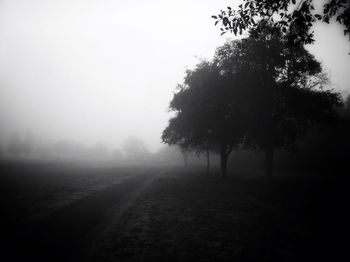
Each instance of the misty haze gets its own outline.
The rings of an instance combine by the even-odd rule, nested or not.
[[[0,246],[0,261],[314,261],[322,259],[347,261],[347,240],[343,239],[347,234],[348,222],[347,210],[349,196],[350,98],[350,0],[314,0],[224,0],[132,1],[110,0],[0,0],[0,187],[2,235]]]

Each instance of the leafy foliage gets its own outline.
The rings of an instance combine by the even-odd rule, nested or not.
[[[319,14],[315,13],[314,2],[316,1],[310,0],[243,0],[243,3],[239,5],[238,10],[233,10],[230,6],[225,10],[221,10],[219,14],[212,16],[215,20],[215,26],[220,22],[222,34],[229,32],[236,34],[240,34],[244,31],[253,28],[257,28],[260,20],[267,20],[287,36],[289,43],[296,44],[296,43],[307,44],[314,42],[314,35],[311,29],[312,25],[318,20],[328,23],[334,17],[337,22],[344,26],[344,35],[350,35],[350,1],[346,0],[328,0],[323,6],[323,13]]]
[[[180,86],[170,103],[170,108],[178,114],[170,120],[168,127],[164,130],[162,138],[165,143],[179,145],[183,148],[192,149],[202,149],[212,144],[218,149],[222,161],[221,165],[224,175],[227,158],[233,149],[242,147],[257,148],[265,151],[272,163],[273,149],[281,147],[292,150],[298,138],[303,135],[316,123],[329,123],[334,120],[334,106],[340,105],[340,95],[330,90],[324,89],[327,79],[319,62],[301,45],[290,46],[284,33],[267,20],[263,20],[255,28],[250,30],[250,36],[244,39],[229,41],[217,49],[213,61],[200,63],[195,69],[187,71],[184,84]]]
[[[326,123],[333,119],[334,106],[340,104],[340,95],[330,90],[322,89],[327,81],[320,64],[303,46],[288,46],[288,40],[283,37],[283,33],[273,28],[269,22],[263,21],[258,25],[258,29],[251,30],[247,39],[230,42],[223,47],[219,48],[217,53],[222,56],[220,60],[231,64],[231,68],[235,68],[237,80],[245,85],[241,87],[242,99],[242,106],[247,109],[249,119],[247,133],[254,144],[265,150],[269,147],[282,147],[289,148],[293,146],[298,137],[305,134],[316,121]]]
[[[239,111],[234,109],[235,105],[231,90],[230,83],[226,77],[220,74],[219,68],[213,63],[203,61],[193,70],[187,70],[184,85],[179,86],[179,90],[174,96],[170,104],[170,109],[177,112],[177,115],[169,121],[169,125],[164,131],[162,137],[163,141],[169,144],[177,144],[184,148],[201,149],[206,149],[208,145],[218,143],[227,146],[227,152],[232,151],[233,147],[239,145],[243,130],[238,128],[237,124],[239,116]]]

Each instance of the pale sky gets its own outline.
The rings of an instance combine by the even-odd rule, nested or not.
[[[197,63],[199,58],[211,58],[217,46],[225,42],[228,36],[222,37],[211,16],[228,5],[233,6],[240,1],[228,0],[179,0],[175,1],[157,0],[148,1],[144,0],[133,1],[103,0],[0,0],[0,139],[5,140],[13,132],[24,134],[28,129],[41,141],[54,141],[68,139],[91,145],[101,141],[112,148],[119,147],[125,138],[131,135],[141,138],[152,152],[161,146],[160,136],[170,116],[167,109],[177,83],[182,81],[186,67],[190,67]],[[309,48],[324,65],[330,75],[334,88],[345,95],[349,93],[350,67],[350,46],[349,39],[344,37],[340,27],[335,25],[316,25],[316,44]]]

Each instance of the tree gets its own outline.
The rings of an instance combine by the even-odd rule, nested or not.
[[[238,109],[232,110],[238,105],[232,95],[229,78],[221,74],[219,69],[214,62],[202,62],[193,70],[187,70],[184,85],[179,86],[178,91],[174,96],[170,104],[170,109],[178,114],[169,121],[169,125],[163,132],[162,138],[163,142],[170,144],[177,144],[184,148],[207,151],[209,146],[213,146],[213,148],[218,148],[220,159],[222,176],[225,177],[227,173],[227,160],[233,149],[238,147],[242,143],[243,131],[240,121],[240,112]]]
[[[214,149],[214,145],[208,141],[208,135],[210,134],[205,134],[205,125],[204,123],[205,119],[196,117],[192,114],[188,113],[178,112],[177,116],[169,120],[169,124],[163,132],[162,137],[162,141],[170,145],[176,145],[179,147],[184,159],[185,166],[189,165],[188,164],[188,157],[190,152],[194,151],[198,154],[205,152],[207,160],[207,172],[209,172],[210,162],[210,151]],[[193,109],[189,108],[188,111]]]
[[[345,109],[348,115],[350,116],[350,95],[348,95],[345,100],[344,102],[345,106]]]
[[[196,142],[192,139],[195,137],[194,132],[190,132],[195,130],[188,121],[191,120],[185,114],[181,113],[174,118],[170,119],[168,127],[163,131],[162,137],[162,141],[170,145],[178,145],[182,154],[185,166],[188,166],[188,160],[189,152],[194,149],[194,147],[200,142],[196,141]]]
[[[230,6],[226,10],[222,10],[218,15],[211,16],[216,20],[215,25],[221,22],[221,34],[228,32],[234,33],[235,35],[240,34],[244,31],[257,27],[259,21],[263,20],[267,20],[273,23],[274,27],[279,28],[287,37],[290,43],[299,43],[306,44],[314,42],[314,36],[311,30],[312,25],[318,20],[328,23],[333,17],[339,23],[344,26],[344,35],[350,35],[350,1],[346,0],[327,0],[323,6],[323,14],[316,14],[314,6],[315,1],[311,0],[243,0],[243,3],[239,5],[237,10],[233,10]]]
[[[193,70],[187,71],[184,85],[180,87],[170,104],[170,108],[177,113],[163,133],[163,142],[179,144],[185,147],[202,147],[207,143],[215,144],[219,150],[222,175],[226,175],[227,159],[233,149],[242,147],[257,148],[264,151],[266,156],[266,182],[271,180],[273,169],[273,156],[276,148],[283,148],[290,149],[294,147],[298,138],[308,132],[315,123],[331,123],[334,118],[334,106],[340,105],[340,95],[323,87],[327,79],[322,70],[320,63],[301,45],[290,46],[286,37],[280,29],[275,27],[267,20],[262,20],[255,29],[250,30],[250,36],[241,40],[230,41],[218,48],[212,62],[204,62],[200,64]]]
[[[130,136],[124,141],[123,146],[123,150],[125,153],[127,158],[131,160],[138,161],[143,161],[147,159],[150,155],[150,153],[147,148],[142,141],[138,138],[133,136]]]
[[[273,169],[273,157],[275,148],[283,148],[290,149],[294,147],[298,138],[303,135],[316,123],[330,123],[334,118],[335,113],[334,106],[340,104],[340,95],[330,90],[324,89],[324,85],[327,79],[323,73],[320,63],[301,45],[297,46],[288,46],[288,40],[280,30],[275,28],[267,21],[261,21],[256,29],[250,30],[250,36],[245,39],[228,42],[217,50],[217,60],[227,68],[235,73],[235,81],[241,83],[234,87],[238,86],[241,102],[240,107],[249,112],[243,115],[248,118],[243,122],[247,122],[245,133],[250,147],[257,147],[265,152],[266,158],[266,180],[270,182]]]

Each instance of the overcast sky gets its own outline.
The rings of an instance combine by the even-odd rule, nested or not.
[[[157,0],[148,1],[88,0],[0,0],[0,139],[5,140],[13,131],[23,134],[28,130],[41,141],[54,141],[68,139],[91,145],[98,142],[103,142],[113,148],[119,147],[123,140],[130,135],[140,137],[152,151],[160,147],[160,136],[170,116],[166,110],[177,83],[182,81],[186,67],[191,67],[201,58],[211,58],[217,46],[223,43],[227,37],[220,37],[219,29],[213,25],[212,15],[228,5],[234,6],[237,1],[213,0],[179,0],[175,1]],[[322,25],[315,26],[316,44],[309,48],[324,65],[330,75],[334,88],[345,95],[349,93],[350,67],[350,45],[348,39],[343,36],[342,28],[336,25]]]

